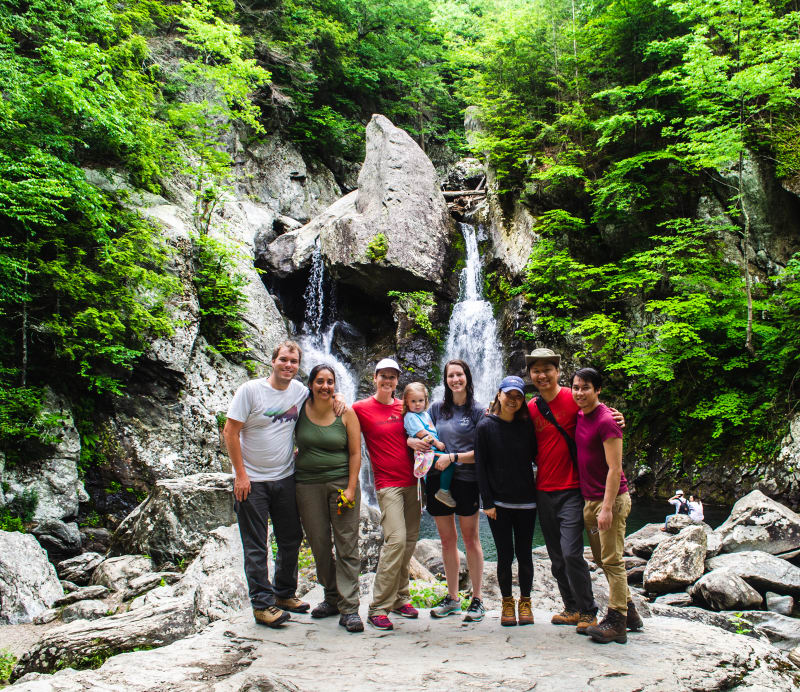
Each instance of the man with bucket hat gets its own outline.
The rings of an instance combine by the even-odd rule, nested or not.
[[[597,605],[594,600],[588,565],[583,556],[583,513],[584,501],[580,489],[577,468],[577,454],[574,438],[579,408],[573,399],[570,389],[559,386],[561,356],[548,348],[538,348],[526,356],[526,366],[532,382],[538,393],[528,404],[537,439],[537,502],[540,525],[564,606],[563,611],[553,616],[551,623],[558,625],[575,625],[578,633],[584,634],[587,627],[597,624]],[[633,619],[639,617],[634,608],[629,608],[631,625],[636,625]],[[624,417],[612,408],[615,419],[624,426]]]
[[[418,612],[409,602],[409,565],[419,534],[421,504],[417,494],[417,481],[413,472],[414,465],[412,453],[406,442],[407,438],[403,422],[402,401],[394,396],[400,373],[400,367],[394,359],[384,358],[376,364],[374,375],[376,393],[369,398],[355,402],[353,408],[359,420],[372,467],[384,538],[373,590],[373,600],[369,607],[368,622],[377,629],[390,630],[394,627],[388,616],[389,612],[407,618],[418,618]]]

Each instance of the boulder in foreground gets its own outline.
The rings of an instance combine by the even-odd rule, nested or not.
[[[120,524],[112,540],[111,552],[115,555],[137,553],[150,555],[157,563],[188,561],[199,553],[210,531],[220,526],[227,526],[237,521],[233,508],[232,475],[223,473],[200,473],[183,477],[159,480],[146,500],[141,504]]]
[[[716,532],[721,538],[721,552],[728,553],[757,550],[773,554],[779,554],[800,548],[800,515],[768,497],[758,490],[754,490],[736,502],[727,520],[717,528]]]
[[[48,560],[47,555],[34,536],[17,532],[0,531],[0,624],[15,624],[31,622],[36,616],[44,612],[58,599],[65,596],[54,567]]]
[[[646,590],[653,593],[663,593],[682,590],[703,575],[706,552],[706,534],[701,526],[692,526],[682,530],[679,534],[671,536],[656,547],[644,571],[643,582]]]

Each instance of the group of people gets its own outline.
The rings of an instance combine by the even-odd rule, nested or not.
[[[424,505],[434,519],[441,541],[447,593],[429,612],[434,619],[460,613],[457,516],[473,591],[463,620],[478,623],[485,615],[482,593],[484,562],[479,533],[479,511],[485,512],[497,550],[497,575],[502,597],[501,625],[533,624],[531,594],[533,579],[532,541],[537,513],[564,607],[551,623],[570,626],[600,642],[626,642],[628,630],[639,630],[643,624],[631,600],[622,555],[626,519],[632,505],[622,467],[622,415],[600,403],[601,374],[589,367],[576,371],[569,388],[559,386],[561,356],[548,349],[536,349],[525,359],[537,396],[527,402],[521,377],[505,377],[488,409],[475,399],[471,370],[464,360],[452,359],[443,367],[444,397],[430,404],[423,384],[408,384],[401,399],[395,396],[401,374],[399,364],[386,357],[374,369],[375,394],[348,407],[337,392],[334,367],[323,364],[313,367],[306,388],[296,378],[302,354],[299,344],[286,340],[274,349],[270,377],[249,381],[238,389],[230,405],[224,434],[235,474],[234,493],[250,598],[256,622],[274,627],[312,607],[296,597],[298,554],[304,530],[315,559],[318,579],[325,598],[310,611],[313,618],[339,615],[339,624],[354,633],[365,627],[358,613],[360,556],[358,547],[360,446],[362,434],[370,457],[383,530],[383,541],[367,622],[381,631],[394,629],[389,615],[415,619],[419,614],[410,601],[409,566],[419,534],[423,495],[418,478],[424,476]],[[606,616],[599,623],[588,566],[583,555],[583,531],[587,530],[593,557],[608,578],[610,595]],[[268,573],[267,521],[271,518],[277,547],[272,582]],[[512,561],[518,561],[519,601],[512,596]]]
[[[690,494],[688,500],[684,495],[683,490],[678,489],[673,496],[667,500],[674,508],[674,512],[666,517],[664,525],[661,530],[667,532],[668,523],[671,516],[680,515],[686,515],[694,523],[701,523],[704,519],[704,514],[703,505],[699,494]]]

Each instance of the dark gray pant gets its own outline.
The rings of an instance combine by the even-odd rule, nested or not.
[[[234,502],[244,553],[244,566],[251,603],[254,609],[261,609],[274,604],[276,598],[290,598],[294,596],[297,586],[298,573],[297,569],[299,549],[302,539],[302,530],[296,503],[296,493],[294,476],[276,481],[251,482],[251,492],[243,502]],[[268,569],[267,521],[271,517],[277,545],[275,564],[274,586],[269,580]]]
[[[583,515],[584,501],[579,489],[571,489],[562,491],[537,491],[537,502],[539,521],[551,562],[552,573],[557,582],[565,609],[570,611],[591,612],[597,609],[594,599],[588,565],[584,557],[583,532],[584,528]]]

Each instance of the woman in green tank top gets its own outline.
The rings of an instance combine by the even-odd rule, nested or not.
[[[358,543],[358,532],[360,513],[360,491],[358,484],[361,461],[360,425],[354,411],[348,408],[341,417],[337,417],[333,409],[335,386],[335,372],[331,366],[323,364],[312,367],[308,383],[310,395],[301,409],[295,429],[295,439],[298,451],[295,461],[296,495],[298,508],[305,533],[315,559],[318,582],[324,586],[325,598],[311,612],[311,617],[320,618],[340,614],[339,624],[351,632],[363,631],[363,624],[358,614],[360,557]]]

